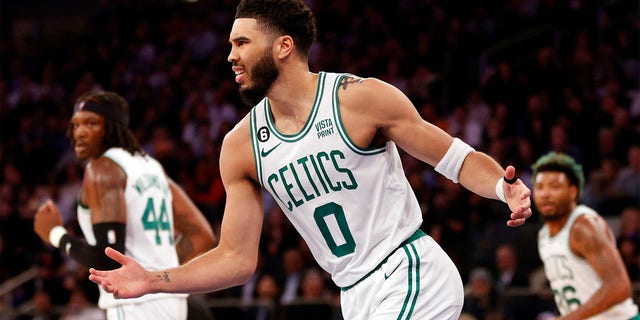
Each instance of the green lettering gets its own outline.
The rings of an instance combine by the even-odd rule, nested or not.
[[[271,190],[273,195],[275,195],[277,199],[287,207],[290,212],[293,208],[290,202],[285,203],[276,191],[273,185],[272,181],[278,182],[278,178],[276,174],[271,174],[267,180],[267,182]]]
[[[290,163],[289,166],[294,176],[296,183],[297,184],[305,199],[307,201],[314,199],[316,197],[313,195],[308,195],[301,183],[293,164],[294,163]]]
[[[334,191],[340,191],[341,189],[340,183],[334,186],[331,181],[327,172],[321,160],[321,157],[326,159],[327,161],[331,159],[330,158],[329,155],[325,152],[319,152],[317,156],[318,160],[318,163],[327,182],[328,183],[330,188]]]
[[[314,182],[314,180],[311,175],[309,171],[309,169],[306,164],[306,162],[308,159],[308,157],[303,157],[305,158],[298,159],[297,162],[302,165],[305,171],[307,177],[317,196],[320,196],[319,190]],[[306,199],[309,200],[311,199]]]
[[[329,193],[329,191],[322,177],[317,164],[316,163],[315,158],[314,156],[310,156],[311,161],[317,176],[319,178],[322,185],[325,193]]]
[[[341,159],[345,159],[345,157],[343,153],[338,150],[333,150],[331,153],[332,162],[333,162],[335,168],[338,172],[345,173],[349,178],[350,184],[348,184],[344,181],[342,181],[342,186],[347,189],[351,190],[355,189],[359,186],[358,185],[351,171],[348,169],[340,167],[336,159],[336,157],[340,157]]]
[[[284,174],[287,170],[287,166],[284,166],[278,170],[281,178],[282,184],[285,188],[286,191],[290,198],[294,203],[296,207],[300,206],[303,202],[303,201],[295,199],[294,195],[292,194],[291,190],[293,187],[293,185],[287,182],[287,181]]]

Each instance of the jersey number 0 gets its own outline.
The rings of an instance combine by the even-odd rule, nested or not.
[[[355,251],[356,244],[350,231],[348,226],[343,208],[339,205],[333,202],[331,202],[324,205],[317,207],[314,212],[314,219],[332,253],[337,257],[341,257]],[[341,237],[345,240],[339,245],[337,244],[336,239],[331,233],[328,223],[328,221],[337,224]]]

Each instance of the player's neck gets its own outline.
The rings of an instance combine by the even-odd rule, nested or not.
[[[565,214],[560,218],[552,220],[545,221],[545,223],[549,230],[549,234],[552,238],[554,236],[561,231],[567,222],[572,213],[576,206],[575,202],[569,209],[567,213]]]
[[[282,72],[271,88],[267,96],[271,107],[272,114],[280,130],[285,133],[293,133],[297,132],[298,127],[302,127],[308,118],[316,98],[316,92],[318,80],[318,75],[307,71],[306,72],[286,73]]]

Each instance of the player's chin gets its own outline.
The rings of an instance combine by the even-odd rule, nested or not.
[[[79,160],[85,160],[89,158],[89,155],[86,149],[77,149],[75,150],[76,158]]]

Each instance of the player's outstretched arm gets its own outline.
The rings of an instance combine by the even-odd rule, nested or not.
[[[157,281],[162,279],[149,279],[154,276],[140,265],[140,264],[133,259],[109,247],[105,248],[105,254],[109,257],[122,265],[120,268],[109,271],[102,271],[91,268],[89,270],[90,274],[89,279],[101,286],[106,291],[113,294],[115,298],[133,298],[141,296],[150,292],[151,288],[151,284],[154,280]]]
[[[221,174],[227,195],[225,210],[221,228],[220,241],[217,247],[201,255],[178,267],[159,271],[147,271],[133,259],[112,250],[107,250],[108,256],[122,265],[119,269],[110,271],[90,270],[90,279],[100,285],[107,291],[113,293],[116,298],[129,298],[151,293],[163,292],[172,293],[199,293],[215,291],[243,284],[248,281],[256,268],[258,256],[258,248],[263,219],[263,205],[261,188],[255,181],[255,167],[252,155],[248,118],[246,117],[224,139],[220,160]]]
[[[522,225],[531,215],[530,189],[519,179],[510,184],[504,182],[503,178],[512,179],[516,177],[515,167],[510,166],[505,169],[487,154],[476,151],[459,139],[455,139],[442,129],[422,119],[410,100],[400,90],[380,80],[369,78],[349,82],[349,85],[339,91],[343,118],[348,118],[348,122],[359,128],[374,128],[377,139],[378,132],[388,140],[392,140],[402,149],[418,159],[435,167],[437,171],[453,181],[461,183],[466,189],[486,198],[499,199],[508,204],[511,211],[507,225],[512,226]],[[371,140],[363,139],[358,135],[368,131],[346,128],[353,140],[365,148]]]
[[[507,225],[511,227],[516,227],[522,225],[532,215],[531,206],[531,191],[521,180],[517,178],[515,166],[508,166],[503,170],[498,163],[489,156],[481,152],[473,151],[467,157],[464,162],[460,171],[459,178],[461,184],[471,191],[484,197],[492,199],[498,199],[506,203],[511,211]]]

